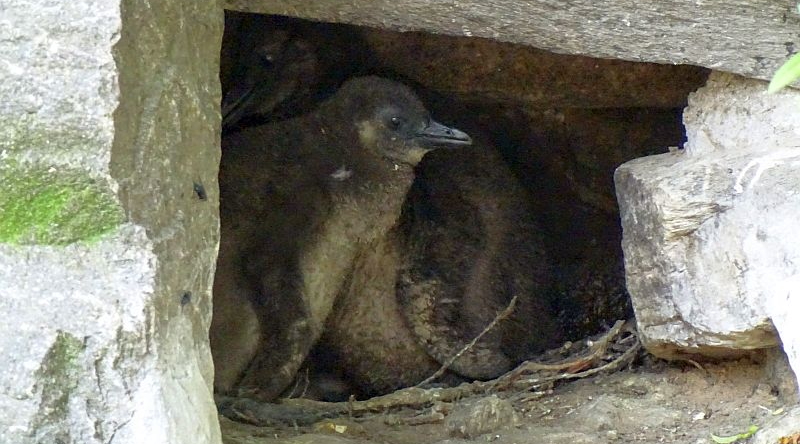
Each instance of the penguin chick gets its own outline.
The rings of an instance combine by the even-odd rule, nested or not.
[[[472,379],[485,379],[497,376],[516,363],[557,342],[559,334],[550,311],[548,286],[551,275],[542,247],[529,194],[518,182],[498,154],[489,148],[473,147],[454,151],[442,150],[430,153],[416,169],[416,178],[405,203],[399,224],[382,239],[361,251],[329,317],[320,345],[335,356],[350,385],[362,396],[374,396],[419,383],[432,374],[473,339],[517,296],[516,310],[452,365],[444,380],[457,380],[456,373]]]
[[[307,89],[318,83],[319,69],[319,60],[311,44],[304,39],[294,36],[289,25],[270,17],[255,16],[248,14],[242,21],[238,35],[241,40],[237,44],[238,53],[231,55],[233,64],[232,73],[223,80],[229,80],[223,83],[225,90],[221,106],[223,130],[232,131],[247,117],[256,116],[263,118],[272,114],[281,106],[295,98],[310,94]]]
[[[216,368],[215,387],[221,393],[237,388],[243,394],[270,401],[288,386],[318,337],[353,262],[365,246],[382,237],[397,223],[403,202],[414,177],[413,168],[428,151],[438,146],[457,146],[472,143],[466,134],[435,122],[408,87],[375,76],[349,80],[313,113],[276,123],[243,129],[224,138],[220,177],[222,238],[217,273],[214,285],[214,317],[211,330],[211,344]],[[250,337],[254,324],[258,324],[258,339]]]
[[[417,179],[406,203],[401,224],[405,254],[398,273],[397,295],[404,317],[419,342],[437,362],[444,363],[461,351],[475,338],[517,297],[514,312],[498,323],[448,368],[467,378],[486,379],[497,377],[514,365],[557,343],[560,337],[552,310],[550,283],[552,275],[537,226],[530,196],[495,151],[475,147],[460,151],[458,157],[446,152],[431,153],[417,169]]]
[[[312,108],[347,78],[351,77],[367,57],[360,35],[345,25],[313,23],[287,17],[240,13],[226,11],[226,31],[231,24],[230,35],[227,31],[223,41],[222,61],[226,62],[221,77],[224,95],[222,102],[223,130],[229,133],[246,126],[289,118]]]

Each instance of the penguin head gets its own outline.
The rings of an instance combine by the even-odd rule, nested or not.
[[[318,60],[313,48],[309,43],[302,39],[293,37],[288,30],[265,24],[261,26],[251,26],[251,32],[248,36],[253,42],[253,49],[243,55],[237,72],[238,76],[237,81],[224,95],[221,106],[223,128],[230,131],[248,120],[262,121],[270,117],[280,116],[283,108],[297,100],[303,93],[303,88],[315,83],[318,69]]]
[[[421,102],[409,88],[399,83],[378,77],[360,77],[346,82],[335,95],[336,99],[342,103],[341,116],[350,116],[350,127],[356,130],[358,142],[362,148],[376,153],[390,161],[413,166],[417,164],[427,152],[438,147],[471,145],[471,139],[466,133],[434,121]]]

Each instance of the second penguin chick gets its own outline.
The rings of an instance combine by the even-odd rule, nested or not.
[[[398,299],[406,320],[419,342],[437,362],[444,363],[463,350],[467,350],[448,368],[466,378],[487,379],[497,377],[515,365],[558,343],[560,336],[552,309],[551,270],[543,245],[530,195],[496,151],[474,147],[455,153],[432,153],[417,169],[417,179],[407,200],[401,224],[405,255],[398,277]],[[473,346],[467,347],[517,296],[514,312],[494,326]]]
[[[496,152],[480,147],[430,152],[416,169],[416,178],[404,206],[400,222],[387,236],[361,251],[328,320],[321,345],[337,356],[337,364],[360,395],[374,396],[417,384],[431,375],[479,334],[510,301],[514,294],[518,295],[516,310],[452,365],[440,381],[458,382],[459,374],[471,379],[487,379],[503,373],[512,365],[557,342],[559,335],[550,308],[548,284],[551,277],[528,194]]]

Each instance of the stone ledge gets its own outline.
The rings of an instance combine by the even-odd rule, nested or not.
[[[321,21],[346,23],[404,31],[421,31],[452,35],[481,37],[523,44],[559,53],[589,55],[602,58],[615,58],[633,61],[697,65],[758,78],[768,78],[800,45],[797,33],[800,17],[792,2],[779,3],[769,0],[708,0],[701,2],[690,0],[644,0],[633,3],[585,0],[572,1],[567,4],[559,0],[519,1],[515,0],[463,0],[455,2],[432,2],[425,0],[334,0],[322,2],[310,2],[303,0],[225,0],[226,8],[247,12],[286,15]]]

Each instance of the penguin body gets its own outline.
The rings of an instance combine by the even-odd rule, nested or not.
[[[220,178],[222,239],[214,288],[215,315],[212,322],[211,345],[217,371],[215,386],[218,392],[237,391],[266,400],[274,399],[287,387],[321,333],[332,306],[362,249],[384,236],[397,222],[404,199],[413,180],[413,168],[428,151],[438,146],[457,146],[471,143],[468,135],[434,122],[416,96],[402,84],[375,77],[351,79],[313,113],[280,122],[244,129],[224,138]],[[254,324],[258,326],[257,340],[251,338]]]

